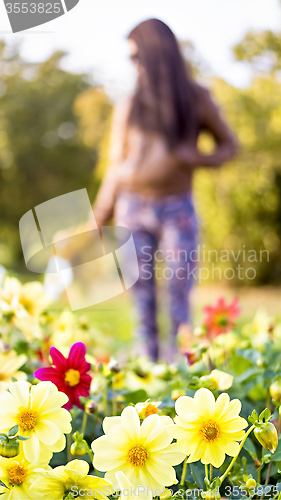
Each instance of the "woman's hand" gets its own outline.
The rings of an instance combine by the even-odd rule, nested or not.
[[[196,167],[201,165],[202,163],[203,158],[202,156],[195,145],[182,144],[178,146],[177,147],[175,151],[176,157],[179,162],[191,167]]]

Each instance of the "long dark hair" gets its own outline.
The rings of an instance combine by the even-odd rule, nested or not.
[[[163,136],[169,148],[173,149],[176,145],[185,140],[195,133],[197,126],[195,83],[189,75],[181,54],[177,41],[173,33],[167,25],[158,19],[150,19],[141,23],[130,32],[128,39],[134,41],[138,48],[138,58],[141,69],[137,83],[137,87],[132,100],[132,104],[128,120],[128,125],[135,126],[145,132],[154,132]]]

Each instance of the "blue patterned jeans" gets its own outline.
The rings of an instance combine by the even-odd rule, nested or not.
[[[157,360],[159,355],[159,345],[157,319],[156,282],[160,278],[168,281],[170,300],[170,312],[172,328],[173,344],[176,345],[176,335],[180,324],[190,320],[189,301],[189,295],[194,280],[192,272],[196,264],[190,257],[191,252],[196,248],[198,240],[197,223],[191,193],[182,194],[153,199],[134,193],[123,193],[119,195],[115,209],[115,224],[126,227],[132,231],[138,257],[140,277],[132,289],[138,315],[139,325],[137,332],[138,338],[145,347],[146,352],[153,360]]]

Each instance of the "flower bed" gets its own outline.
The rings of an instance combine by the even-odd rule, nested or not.
[[[193,330],[183,324],[177,337],[181,354],[176,364],[152,363],[146,359],[137,358],[117,360],[108,358],[102,337],[89,322],[86,316],[78,317],[69,312],[51,314],[50,301],[39,283],[22,284],[14,278],[6,278],[0,293],[0,490],[1,498],[18,500],[33,499],[115,498],[148,500],[154,498],[247,498],[280,498],[281,446],[279,442],[281,423],[279,412],[281,401],[281,324],[259,310],[252,323],[236,327],[240,309],[236,299],[229,305],[222,298],[213,306],[205,308],[202,323]]]

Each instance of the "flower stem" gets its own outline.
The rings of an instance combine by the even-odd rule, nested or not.
[[[272,464],[274,463],[270,462],[268,468],[266,478],[265,485],[268,485],[269,483],[269,482],[271,475]]]
[[[266,406],[269,410],[270,409],[270,405],[271,399],[269,388],[267,388],[266,395]]]
[[[86,428],[87,422],[87,418],[88,416],[85,410],[84,412],[83,419],[82,423],[81,434],[84,436]]]
[[[261,470],[262,470],[260,466],[259,469],[257,471],[257,480],[258,484],[261,484]]]
[[[245,435],[242,441],[241,441],[238,453],[232,460],[226,471],[224,473],[220,478],[221,483],[223,483],[224,479],[225,479],[235,463],[240,453],[247,438],[252,431],[255,427],[255,425],[252,425],[248,430]]]
[[[210,483],[212,481],[213,477],[213,466],[214,465],[210,464],[210,479],[209,477]]]
[[[281,415],[279,411],[278,421],[277,430],[278,436],[280,435],[281,429]]]
[[[117,411],[116,398],[116,392],[114,388],[112,386],[112,415],[115,416],[116,416]]]
[[[107,416],[107,390],[106,387],[103,391],[102,396],[104,411],[104,415]]]
[[[188,457],[186,456],[185,460],[184,460],[182,472],[180,484],[180,486],[184,486],[186,474],[187,468],[187,461]]]
[[[72,442],[72,434],[70,433],[68,434],[66,434],[67,450],[67,458],[68,462],[71,461],[72,456],[71,455],[70,449]]]
[[[93,463],[94,455],[93,451],[92,450],[89,446],[87,442],[86,444],[87,452],[90,458],[92,465]],[[94,471],[99,478],[100,476],[100,475],[98,471],[95,467],[94,465],[93,465]]]
[[[209,465],[205,464],[205,476],[208,480],[208,466]]]

